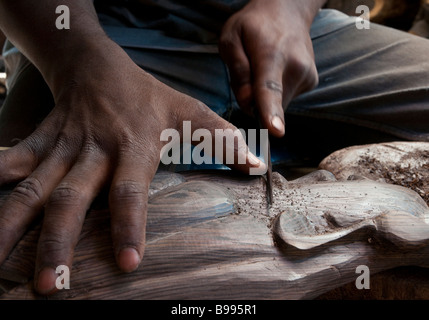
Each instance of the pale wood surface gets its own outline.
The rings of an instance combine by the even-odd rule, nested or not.
[[[396,142],[349,147],[333,153],[321,162],[320,169],[331,170],[338,180],[358,179],[362,178],[404,186],[415,191],[429,204],[429,142]],[[352,283],[320,296],[324,299],[340,298],[355,299],[429,299],[429,269],[406,267],[398,268],[377,274],[371,278],[371,290],[356,291]]]
[[[333,153],[327,157],[320,163],[319,168],[331,171],[338,180],[343,180],[359,178],[366,178],[371,180],[384,182],[404,186],[415,191],[429,204],[429,143],[425,142],[394,142],[388,143],[349,147]]]

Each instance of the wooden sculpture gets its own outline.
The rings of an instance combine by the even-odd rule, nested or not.
[[[429,208],[417,193],[404,187],[366,179],[339,181],[327,170],[318,170],[297,180],[287,181],[279,174],[274,175],[274,203],[267,214],[263,177],[245,176],[228,171],[172,173],[159,171],[151,185],[149,202],[146,251],[141,265],[135,273],[123,274],[116,268],[110,238],[109,215],[102,194],[88,213],[76,251],[71,271],[70,288],[61,290],[48,298],[57,299],[313,299],[336,288],[356,281],[358,266],[366,266],[373,274],[400,266],[414,265],[429,269]],[[31,288],[37,239],[40,228],[36,227],[26,234],[0,269],[0,278],[10,285],[0,299],[41,299]]]
[[[346,180],[350,178],[357,177],[399,185],[409,188],[415,191],[429,204],[429,143],[425,142],[390,142],[392,143],[377,144],[349,147],[333,153],[321,162],[319,167],[333,173],[338,180]]]

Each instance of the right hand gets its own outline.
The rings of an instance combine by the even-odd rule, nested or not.
[[[163,129],[170,128],[180,131],[185,120],[192,121],[192,130],[206,128],[214,135],[214,129],[236,129],[233,125],[222,119],[202,103],[163,84],[134,64],[124,51],[113,43],[109,43],[109,47],[87,50],[74,58],[73,65],[62,68],[46,77],[55,99],[55,107],[34,133],[13,148],[0,153],[0,185],[17,181],[21,181],[0,207],[0,264],[6,259],[14,246],[44,208],[44,219],[38,245],[35,270],[35,288],[40,293],[46,294],[55,291],[56,266],[66,265],[71,268],[74,249],[77,243],[87,210],[95,197],[106,185],[110,186],[109,201],[113,246],[115,258],[120,269],[129,273],[137,268],[144,254],[148,191],[149,185],[159,165],[162,143],[159,138]],[[258,163],[233,166],[242,171],[264,164]],[[235,149],[236,154],[245,152],[248,157],[247,149]]]
[[[321,3],[313,1],[283,0],[251,0],[246,6],[229,18],[223,27],[219,43],[220,54],[227,65],[231,76],[231,83],[238,103],[242,110],[251,116],[256,108],[262,122],[272,135],[281,138],[285,133],[285,123],[284,114],[287,107],[294,98],[301,94],[314,88],[318,82],[318,75],[310,33],[310,29],[314,16],[308,12],[317,12]]]

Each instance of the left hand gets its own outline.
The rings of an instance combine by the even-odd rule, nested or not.
[[[309,32],[313,17],[308,14],[308,5],[305,1],[289,0],[253,0],[241,10],[232,16],[225,24],[220,37],[219,47],[220,53],[230,72],[232,89],[241,108],[248,114],[252,114],[253,108],[257,108],[262,119],[262,123],[272,135],[279,137],[284,136],[284,111],[292,99],[300,94],[313,89],[318,83],[318,75],[315,63],[312,43]]]

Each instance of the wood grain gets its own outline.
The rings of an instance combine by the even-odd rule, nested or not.
[[[76,251],[71,272],[71,289],[59,291],[48,298],[53,299],[312,299],[348,283],[356,281],[356,267],[363,264],[368,266],[373,274],[399,266],[410,265],[428,267],[429,250],[424,240],[417,245],[404,248],[381,236],[377,240],[372,232],[357,238],[352,234],[322,243],[308,250],[299,249],[280,236],[276,236],[273,227],[277,218],[286,215],[294,209],[300,208],[301,212],[308,214],[319,212],[325,203],[337,202],[336,211],[345,215],[363,208],[385,212],[392,208],[404,215],[423,220],[427,215],[428,208],[424,202],[415,201],[418,196],[404,188],[373,182],[359,185],[355,192],[368,193],[369,197],[357,199],[354,193],[349,197],[343,194],[348,187],[361,181],[336,184],[329,173],[323,172],[290,183],[280,176],[276,175],[274,208],[266,215],[262,178],[244,176],[227,172],[187,172],[171,186],[160,191],[154,191],[149,201],[146,251],[141,265],[136,272],[129,274],[121,273],[116,267],[111,246],[109,213],[101,197],[88,214]],[[3,299],[42,299],[32,289],[33,264],[38,233],[37,227],[24,236],[11,255],[1,268],[0,277],[22,283],[0,296]],[[391,187],[395,193],[388,203],[373,190],[374,184],[379,187],[378,192],[387,198]],[[172,180],[165,172],[158,182],[163,179]]]

